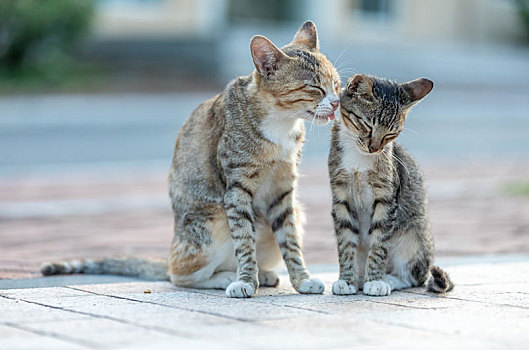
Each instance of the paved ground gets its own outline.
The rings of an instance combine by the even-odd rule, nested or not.
[[[89,276],[0,281],[0,349],[7,349],[184,349],[188,348],[227,349],[239,348],[270,349],[298,348],[309,349],[409,349],[414,348],[443,349],[527,349],[529,337],[529,255],[513,257],[468,259],[446,259],[439,261],[450,273],[456,284],[455,291],[439,296],[426,293],[422,287],[394,293],[388,297],[370,297],[361,295],[346,297],[329,295],[330,285],[337,277],[335,266],[312,267],[314,274],[327,284],[325,295],[297,295],[283,277],[280,289],[262,288],[254,299],[239,300],[226,298],[222,291],[180,289],[167,282],[151,282],[112,277],[95,279]],[[57,285],[53,287],[30,288],[39,284]]]

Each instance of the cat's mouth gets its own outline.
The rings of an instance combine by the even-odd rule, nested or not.
[[[384,150],[384,148],[382,148],[376,151],[372,152],[370,152],[364,148],[361,144],[358,144],[357,147],[360,154],[367,156],[376,156],[381,154]]]
[[[322,124],[328,123],[330,121],[334,120],[335,116],[334,112],[332,111],[327,114],[316,114],[316,113],[309,110],[306,111],[309,117],[309,121],[315,121]]]

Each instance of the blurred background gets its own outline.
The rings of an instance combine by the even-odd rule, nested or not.
[[[287,44],[303,21],[310,19],[317,24],[322,51],[333,61],[344,81],[354,73],[374,74],[403,82],[423,76],[436,82],[433,92],[411,112],[399,141],[415,155],[423,167],[430,194],[430,212],[438,255],[511,254],[529,251],[529,0],[166,0],[3,0],[0,4],[0,278],[37,277],[39,264],[44,260],[124,254],[166,257],[172,235],[172,216],[165,182],[177,132],[192,110],[205,99],[220,92],[230,80],[253,70],[248,44],[253,35],[263,34],[279,46]],[[305,239],[306,261],[311,264],[337,263],[330,213],[331,205],[326,166],[329,143],[329,126],[308,126],[298,197],[306,209],[307,219]]]

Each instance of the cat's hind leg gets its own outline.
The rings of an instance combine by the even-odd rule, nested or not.
[[[178,286],[194,288],[215,288],[224,289],[232,282],[236,280],[235,276],[237,267],[233,251],[233,245],[230,235],[226,214],[222,206],[213,204],[203,206],[195,210],[189,210],[176,226],[169,258],[169,276],[172,283]]]
[[[390,295],[392,291],[413,287],[413,285],[409,278],[393,274],[386,274],[381,280],[377,280],[365,283],[363,288],[364,294],[375,296],[383,296]]]
[[[272,287],[276,287],[279,285],[280,279],[278,275],[278,274],[273,271],[265,271],[259,270],[258,275],[259,285],[261,286]]]
[[[279,285],[280,279],[277,273],[273,271],[282,261],[281,252],[277,243],[275,240],[273,232],[269,224],[260,216],[256,216],[255,224],[256,232],[256,255],[258,267],[258,278],[260,286],[275,287]]]
[[[237,276],[236,272],[232,271],[221,271],[213,274],[209,279],[201,281],[196,282],[193,287],[201,289],[225,289],[233,282],[237,280]]]
[[[408,288],[420,286],[425,282],[429,275],[429,270],[431,263],[431,253],[419,234],[415,234],[419,229],[412,226],[404,234],[400,234],[390,241],[385,273],[382,277],[364,283],[363,290],[364,294],[375,296],[383,296],[390,295],[392,291],[400,290]]]
[[[429,270],[432,262],[431,252],[426,243],[420,236],[409,229],[405,234],[399,236],[393,240],[391,246],[392,248],[389,254],[386,274],[382,280],[389,289],[387,296],[393,291],[420,286],[424,284],[430,274]]]

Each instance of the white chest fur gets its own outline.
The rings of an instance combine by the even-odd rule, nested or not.
[[[349,193],[352,203],[356,210],[358,215],[359,225],[361,237],[361,246],[369,246],[368,233],[371,225],[372,215],[372,208],[374,200],[374,195],[372,187],[368,180],[368,171],[374,169],[376,162],[376,157],[362,153],[358,150],[354,136],[343,132],[340,136],[340,141],[344,150],[341,161],[341,166],[350,176],[351,180],[350,193]]]
[[[366,172],[374,168],[376,160],[376,156],[361,153],[357,146],[356,141],[356,136],[351,135],[348,131],[342,129],[340,133],[340,141],[341,145],[344,150],[342,157],[342,167],[348,171],[357,172]]]
[[[264,136],[272,143],[281,148],[280,155],[283,160],[295,159],[299,144],[296,138],[303,132],[303,120],[292,116],[296,112],[271,112],[261,125],[261,130]]]

